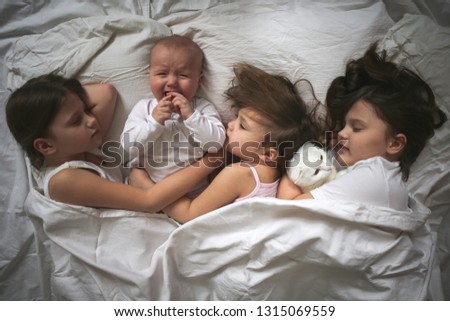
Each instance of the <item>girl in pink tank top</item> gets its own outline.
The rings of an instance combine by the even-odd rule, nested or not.
[[[317,138],[318,128],[314,123],[312,115],[307,112],[307,107],[297,91],[295,84],[283,76],[269,74],[253,66],[242,63],[234,67],[235,77],[232,85],[225,93],[226,97],[232,102],[232,107],[237,110],[237,117],[228,123],[227,132],[226,151],[242,160],[227,166],[217,175],[211,183],[199,196],[192,200],[185,196],[163,210],[165,213],[180,223],[184,223],[206,213],[237,201],[243,201],[252,197],[275,197],[280,177],[285,172],[285,161],[289,160],[297,149],[306,142]]]

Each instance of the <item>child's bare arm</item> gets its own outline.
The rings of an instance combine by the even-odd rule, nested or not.
[[[309,199],[314,197],[309,193],[302,193],[301,189],[291,181],[287,175],[286,174],[281,178],[277,193],[277,198],[291,200]]]
[[[202,215],[231,203],[238,198],[241,197],[242,190],[246,188],[245,184],[236,184],[237,181],[251,182],[252,176],[251,172],[241,166],[228,166],[222,170],[202,194],[193,200],[186,197],[184,197],[173,203],[163,210],[166,214],[182,224]]]
[[[86,102],[92,113],[96,118],[100,126],[103,139],[105,139],[108,131],[112,122],[113,117],[116,106],[117,92],[115,88],[110,84],[104,83],[106,84],[89,84],[84,86],[86,94]]]
[[[112,208],[141,211],[152,211],[153,209],[145,198],[151,200],[151,194],[140,188],[134,187],[102,178],[98,174],[86,169],[73,168],[63,170],[53,176],[49,182],[49,194],[51,199],[65,203],[84,206],[100,208]]]
[[[132,168],[128,177],[128,181],[129,185],[141,188],[150,188],[155,184],[150,178],[146,170],[139,168]]]
[[[54,200],[70,204],[94,207],[115,208],[120,209],[151,212],[156,212],[178,199],[196,186],[205,177],[213,171],[216,162],[214,158],[203,157],[203,159],[171,175],[157,184],[145,188],[140,188],[116,182],[110,181],[101,177],[92,171],[84,169],[73,168],[65,169],[54,175],[49,182],[49,191],[50,197]]]

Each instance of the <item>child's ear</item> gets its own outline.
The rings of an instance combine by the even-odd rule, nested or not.
[[[34,140],[33,145],[35,149],[43,155],[49,155],[54,153],[56,149],[50,139],[42,138],[38,138]]]
[[[276,163],[278,156],[278,152],[276,148],[270,147],[269,148],[265,148],[263,156],[262,155],[263,160],[266,164],[269,163]]]
[[[389,144],[388,143],[387,153],[393,156],[396,156],[400,154],[406,145],[407,141],[407,139],[405,135],[400,133],[395,135],[395,136],[391,138]]]

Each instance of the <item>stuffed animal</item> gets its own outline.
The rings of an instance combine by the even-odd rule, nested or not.
[[[286,168],[288,177],[298,186],[299,186],[304,194],[334,179],[337,175],[337,171],[331,160],[324,149],[310,143],[305,143],[294,154],[293,158],[288,161]]]

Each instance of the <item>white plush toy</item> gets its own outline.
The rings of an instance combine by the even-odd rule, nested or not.
[[[328,156],[325,150],[310,143],[305,143],[295,152],[293,157],[287,164],[286,168],[288,177],[298,186],[301,188],[303,193],[306,193],[320,186],[329,181],[333,180],[338,174],[335,166],[333,166],[332,161]]]

